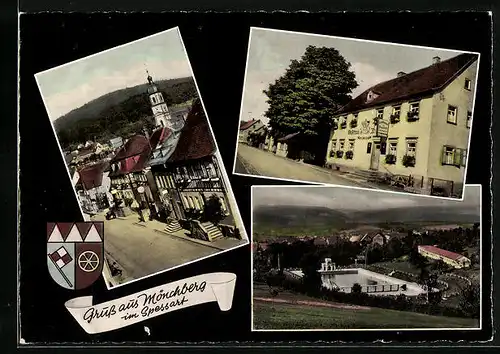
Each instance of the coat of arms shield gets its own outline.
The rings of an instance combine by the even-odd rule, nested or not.
[[[79,290],[87,287],[93,284],[100,276],[103,268],[104,256],[104,227],[103,222],[91,221],[93,222],[85,222],[69,223],[65,222],[47,223],[47,263],[49,272],[52,278],[61,286],[68,289]]]

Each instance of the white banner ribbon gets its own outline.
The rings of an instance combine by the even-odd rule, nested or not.
[[[74,298],[65,303],[66,308],[85,331],[90,334],[106,332],[135,324],[160,315],[180,309],[210,302],[217,302],[221,311],[231,310],[236,280],[236,275],[232,273],[208,273],[162,285],[114,300],[94,305],[92,303],[92,296]]]

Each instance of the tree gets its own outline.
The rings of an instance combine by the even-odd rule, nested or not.
[[[203,221],[208,221],[213,223],[216,225],[222,221],[226,216],[221,203],[220,198],[213,194],[206,200],[202,216]]]
[[[316,294],[321,288],[322,283],[320,274],[318,273],[319,263],[320,258],[317,253],[313,252],[308,252],[300,259],[299,265],[302,270],[303,274],[303,284],[305,288],[309,293]]]
[[[318,163],[323,164],[327,145],[333,123],[332,119],[340,108],[350,101],[352,90],[358,86],[354,72],[350,71],[350,64],[335,48],[308,46],[300,60],[292,60],[286,72],[264,91],[268,98],[269,107],[265,114],[269,119],[269,125],[275,138],[283,137],[289,134],[300,132],[299,144],[301,148],[315,155]]]
[[[478,285],[471,284],[461,289],[459,296],[459,307],[464,314],[472,318],[479,318],[480,312],[480,290]]]
[[[357,294],[361,293],[362,291],[362,286],[358,283],[354,283],[351,289],[351,292]]]

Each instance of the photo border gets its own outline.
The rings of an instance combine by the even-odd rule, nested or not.
[[[480,228],[480,265],[479,277],[480,281],[480,306],[479,328],[468,328],[464,327],[456,328],[381,328],[370,328],[324,329],[255,329],[254,324],[254,299],[253,292],[254,288],[253,259],[254,250],[253,229],[254,203],[253,205],[254,190],[260,188],[264,189],[267,188],[338,188],[338,186],[328,185],[251,185],[251,223],[250,227],[251,233],[251,241],[252,243],[250,255],[251,273],[251,293],[250,326],[251,332],[260,332],[264,333],[269,332],[347,332],[345,331],[355,332],[374,331],[391,332],[430,331],[482,331],[483,329],[483,275],[483,197],[482,199],[483,188],[481,184],[466,184],[465,187],[479,187],[480,220],[479,218]],[[366,189],[358,188],[361,190],[366,190],[375,193],[379,192],[392,194],[388,191]],[[493,285],[489,295],[491,302],[493,299]],[[459,203],[463,201],[454,199],[453,201]],[[493,320],[493,308],[491,309],[491,315]],[[493,268],[492,260],[489,265]],[[493,246],[491,249],[491,256],[493,253]],[[413,194],[406,194],[410,196]]]
[[[467,150],[466,164],[464,168],[464,176],[462,182],[463,186],[467,185],[466,181],[469,163],[470,149],[474,119],[474,114],[478,84],[479,84],[479,71],[481,54],[477,52],[450,49],[398,43],[356,38],[328,35],[305,32],[293,31],[270,28],[251,26],[249,33],[249,38],[247,48],[247,56],[245,66],[245,72],[243,84],[239,118],[238,123],[238,131],[236,141],[232,173],[239,176],[261,178],[289,182],[295,182],[309,184],[316,184],[328,186],[332,186],[346,188],[357,188],[353,186],[302,180],[298,180],[260,175],[255,175],[235,172],[236,168],[236,162],[238,157],[239,137],[239,128],[242,121],[243,106],[246,90],[246,85],[248,69],[249,56],[253,30],[303,35],[307,37],[332,38],[352,41],[357,42],[365,42],[385,45],[409,47],[423,49],[433,49],[443,51],[464,53],[477,55],[477,70],[476,74],[471,113],[471,117]],[[398,193],[408,195],[415,195],[421,197],[426,197],[449,200],[463,201],[464,194],[462,189],[462,198],[443,197],[421,194],[415,194],[406,192],[390,191],[392,193]],[[361,187],[368,190],[381,190],[376,188]]]
[[[52,120],[50,118],[49,109],[38,80],[38,76],[87,59],[108,52],[167,33],[176,30],[189,67],[194,84],[204,112],[215,148],[214,156],[217,160],[219,169],[220,169],[228,198],[229,206],[235,219],[235,223],[239,225],[244,234],[246,242],[244,242],[231,248],[224,250],[183,263],[148,275],[119,284],[110,286],[111,280],[108,259],[105,259],[102,275],[105,284],[108,291],[116,289],[169,271],[231,251],[241,247],[247,246],[250,242],[250,238],[247,232],[241,216],[227,172],[225,168],[209,118],[195,76],[179,27],[178,25],[169,29],[152,34],[87,56],[37,73],[34,75],[45,109],[62,157],[69,180],[72,181],[69,169],[65,161],[64,154]],[[71,182],[73,191],[81,213],[83,220],[87,221],[78,196],[75,186]],[[22,44],[19,40],[19,46]]]

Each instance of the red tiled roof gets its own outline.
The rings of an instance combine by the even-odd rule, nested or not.
[[[378,84],[370,88],[355,98],[339,110],[339,113],[346,113],[358,111],[366,108],[400,100],[414,98],[439,91],[455,78],[479,58],[477,55],[466,53],[413,72],[404,75]],[[370,91],[380,94],[370,102],[366,102],[367,95]]]
[[[174,162],[197,159],[208,156],[213,154],[215,150],[215,146],[209,126],[200,101],[198,99],[193,105],[193,106],[187,117],[185,125],[181,131],[180,137],[174,151],[169,158],[167,162]]]
[[[114,162],[128,158],[133,156],[142,154],[146,149],[148,154],[150,149],[148,138],[142,135],[136,135],[128,139],[126,143],[119,149],[115,156],[111,161]]]
[[[240,122],[240,130],[245,130],[252,126],[253,124],[257,123],[257,120],[251,120],[249,121],[244,121]]]
[[[465,256],[450,251],[444,250],[434,246],[426,245],[421,245],[418,247],[426,251],[452,260],[457,260],[460,258]]]
[[[169,129],[170,128],[164,127],[154,131],[150,138],[150,145],[152,149],[154,149],[164,142],[172,133],[173,132]]]
[[[81,183],[86,190],[99,187],[102,183],[103,174],[109,167],[109,162],[101,162],[96,164],[88,166],[83,167],[82,169],[78,171],[80,178],[78,183]]]

